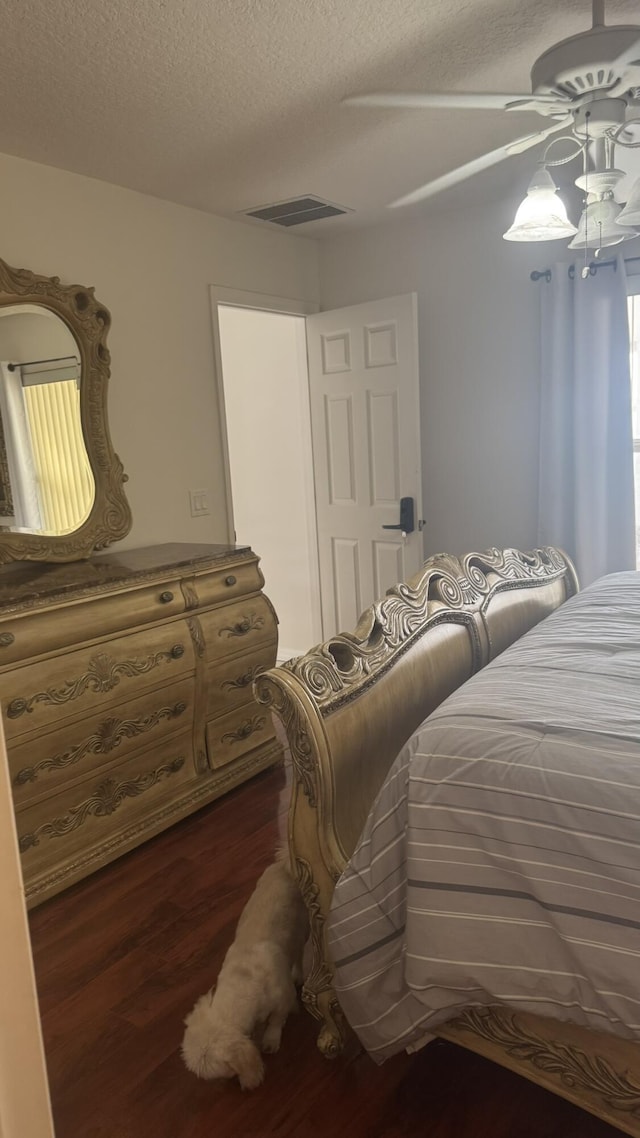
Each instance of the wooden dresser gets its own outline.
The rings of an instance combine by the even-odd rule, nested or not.
[[[275,737],[270,714],[253,702],[252,680],[276,661],[277,621],[272,605],[261,591],[264,582],[256,556],[249,547],[168,544],[132,551],[96,555],[87,561],[68,564],[13,563],[0,567],[0,693],[27,901],[32,907],[282,758],[282,749]]]

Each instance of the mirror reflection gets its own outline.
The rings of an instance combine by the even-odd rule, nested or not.
[[[79,347],[70,329],[56,313],[34,304],[11,304],[0,308],[0,531],[61,535],[72,533],[86,520],[94,503],[95,485],[83,437],[80,408],[81,356]]]

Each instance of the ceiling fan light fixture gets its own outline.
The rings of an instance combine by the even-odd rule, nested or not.
[[[536,171],[528,188],[526,197],[518,208],[513,224],[503,236],[505,240],[526,242],[545,241],[566,238],[577,234],[577,229],[568,218],[565,205],[558,195],[556,186],[546,167],[541,164]]]
[[[627,202],[617,216],[616,221],[618,225],[636,227],[640,227],[640,178],[638,178],[633,185],[632,189]]]
[[[577,234],[569,244],[569,248],[574,249],[587,247],[595,249],[611,246],[638,235],[634,229],[624,227],[617,222],[622,210],[621,205],[613,199],[612,194],[608,194],[603,197],[589,202],[583,211],[579,223]]]

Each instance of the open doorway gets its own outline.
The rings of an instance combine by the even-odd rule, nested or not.
[[[213,301],[222,406],[224,410],[229,479],[228,495],[233,528],[230,540],[251,546],[261,559],[266,594],[273,603],[279,620],[278,662],[303,653],[322,638],[306,346],[305,318],[300,314],[224,302],[215,294]]]

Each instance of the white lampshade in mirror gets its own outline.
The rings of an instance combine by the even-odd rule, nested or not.
[[[624,206],[617,218],[617,224],[623,225],[640,227],[640,177],[634,183],[627,202]]]
[[[625,228],[616,222],[623,208],[619,205],[610,194],[601,199],[590,201],[582,213],[576,235],[569,244],[569,248],[573,249],[586,247],[596,249],[617,244],[625,240],[637,236],[632,228]]]
[[[548,171],[544,166],[539,166],[528,188],[526,197],[518,208],[513,224],[503,236],[505,240],[527,242],[552,240],[570,237],[577,232],[576,227],[569,221],[564,203],[558,196],[556,186]]]

